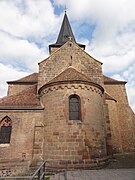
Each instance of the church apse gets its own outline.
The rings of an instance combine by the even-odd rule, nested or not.
[[[135,152],[135,115],[128,103],[125,87],[126,82],[116,80],[103,75],[102,70],[102,63],[91,56],[85,50],[85,45],[77,43],[66,14],[65,14],[61,28],[56,43],[49,45],[50,56],[39,63],[39,72],[30,74],[30,75],[15,81],[8,82],[9,87],[7,96],[0,99],[0,168],[5,168],[10,175],[19,174],[28,170],[31,165],[36,166],[46,160],[65,161],[69,163],[69,167],[74,168],[91,168],[94,162],[96,166],[98,162],[104,163],[114,153]],[[4,170],[2,169],[0,176],[4,176]],[[14,165],[19,169],[15,172]]]

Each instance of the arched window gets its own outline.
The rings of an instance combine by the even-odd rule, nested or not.
[[[12,127],[12,123],[11,119],[7,116],[3,118],[0,124],[0,144],[9,144],[10,142]]]
[[[69,97],[69,120],[81,120],[80,105],[80,97],[76,95],[72,95],[70,96]]]

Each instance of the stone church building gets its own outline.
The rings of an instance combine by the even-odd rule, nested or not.
[[[56,43],[49,45],[50,56],[39,63],[39,72],[31,74],[18,80],[8,82],[8,91],[7,96],[0,99],[0,176],[4,176],[5,173],[9,173],[9,175],[15,175],[26,171],[31,165],[35,165],[47,160],[63,160],[68,161],[70,165],[77,166],[90,167],[92,160],[97,159],[103,161],[114,153],[135,152],[135,115],[129,105],[125,86],[126,82],[115,80],[102,74],[102,63],[85,52],[85,45],[77,43],[73,33],[66,12],[63,21]]]

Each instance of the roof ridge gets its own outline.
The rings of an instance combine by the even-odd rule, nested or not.
[[[32,73],[17,80],[11,81],[7,81],[8,84],[13,83],[23,83],[28,82],[26,83],[31,82],[35,82],[33,83],[37,82],[37,79],[38,73],[34,72],[35,73]]]

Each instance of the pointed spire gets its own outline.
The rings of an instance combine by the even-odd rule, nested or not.
[[[60,47],[69,40],[71,40],[75,42],[76,44],[76,41],[70,25],[66,12],[66,8],[65,11],[65,13],[63,21],[61,27],[57,40],[55,44],[50,44],[49,47],[50,54],[56,50],[56,48],[59,48]],[[77,43],[78,45],[79,46],[83,49],[85,50],[85,45]]]
[[[65,10],[65,13],[61,28],[59,33],[58,38],[56,42],[56,44],[63,44],[67,41],[68,41],[70,37],[75,43],[76,41],[72,31],[69,21]]]

